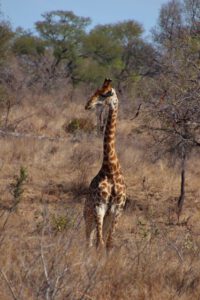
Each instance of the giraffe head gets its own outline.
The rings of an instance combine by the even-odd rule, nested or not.
[[[89,110],[101,105],[102,106],[108,105],[109,106],[112,108],[114,108],[118,105],[118,101],[115,90],[113,89],[111,84],[112,80],[106,78],[101,88],[96,90],[96,91],[90,98],[86,104],[85,107],[86,110]]]

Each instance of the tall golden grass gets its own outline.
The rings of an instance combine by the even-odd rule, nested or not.
[[[74,118],[90,119],[95,124],[95,114],[84,112],[84,107],[79,99],[84,96],[76,94],[77,100],[73,102],[68,101],[61,92],[56,95],[40,95],[38,101],[35,97],[23,101],[20,106],[15,106],[11,113],[9,121],[11,125],[18,123],[13,132],[21,135],[5,135],[0,137],[0,269],[0,300],[19,299],[60,299],[95,299],[104,300],[119,299],[154,300],[167,299],[199,299],[200,291],[200,238],[199,234],[200,224],[199,218],[200,204],[199,162],[195,155],[188,162],[188,173],[186,185],[186,201],[181,219],[178,225],[175,210],[180,181],[178,169],[169,165],[164,159],[152,164],[146,138],[135,133],[140,120],[131,121],[122,113],[118,122],[117,139],[117,149],[124,172],[128,190],[128,203],[120,221],[116,235],[115,246],[110,253],[103,252],[99,253],[94,249],[85,249],[84,223],[82,215],[83,203],[87,194],[87,186],[100,167],[102,154],[102,137],[93,129],[92,133],[79,130],[72,133],[66,131],[66,125]],[[24,191],[16,210],[10,210],[13,200],[11,186],[22,165],[28,171],[28,178],[23,187]]]

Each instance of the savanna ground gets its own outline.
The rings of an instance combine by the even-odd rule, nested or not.
[[[97,299],[101,300],[118,299],[157,299],[200,299],[200,202],[199,159],[194,155],[188,162],[188,173],[186,185],[186,199],[179,223],[177,222],[176,209],[177,198],[179,194],[180,178],[177,168],[162,160],[153,163],[147,141],[150,137],[139,135],[140,117],[131,121],[132,113],[125,113],[121,102],[117,133],[117,149],[126,180],[128,191],[128,201],[116,233],[115,246],[111,253],[97,253],[95,248],[88,251],[85,247],[84,225],[82,213],[89,182],[97,172],[101,164],[102,152],[102,136],[97,134],[95,113],[84,112],[85,95],[78,92],[71,101],[61,92],[53,95],[29,95],[18,105],[13,108],[10,114],[10,122],[15,128],[13,135],[1,134],[0,139],[0,201],[0,224],[0,300],[19,299],[60,299]],[[28,174],[18,198],[14,193],[21,167]],[[80,120],[71,122],[75,118]],[[18,137],[16,131],[21,133]]]

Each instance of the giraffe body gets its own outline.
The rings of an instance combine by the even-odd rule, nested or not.
[[[111,80],[106,79],[101,89],[96,91],[96,92],[91,98],[86,105],[86,109],[92,108],[99,104],[109,106],[109,110],[104,137],[104,152],[102,165],[100,170],[96,176],[93,179],[90,184],[89,190],[90,190],[89,196],[86,200],[84,210],[84,214],[86,229],[86,238],[89,245],[92,245],[93,235],[96,229],[97,236],[96,240],[98,248],[104,244],[103,228],[106,220],[109,216],[110,222],[106,244],[107,247],[112,247],[113,237],[119,217],[125,204],[126,198],[126,188],[123,175],[121,169],[117,156],[115,148],[115,139],[116,123],[118,108],[118,99],[115,91],[111,86]]]

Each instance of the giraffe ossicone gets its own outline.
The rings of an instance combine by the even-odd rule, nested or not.
[[[99,105],[108,106],[109,108],[104,135],[103,146],[103,160],[102,165],[97,175],[91,181],[89,189],[89,195],[85,202],[84,211],[84,215],[86,231],[86,237],[88,245],[92,245],[94,233],[96,229],[96,241],[97,247],[104,245],[103,227],[107,217],[110,216],[110,226],[105,243],[108,248],[112,247],[114,233],[120,216],[126,201],[126,187],[124,179],[117,155],[115,147],[116,119],[117,120],[118,107],[119,101],[115,89],[112,87],[111,80],[106,78],[101,88],[96,91],[86,104],[85,109],[93,109]]]

